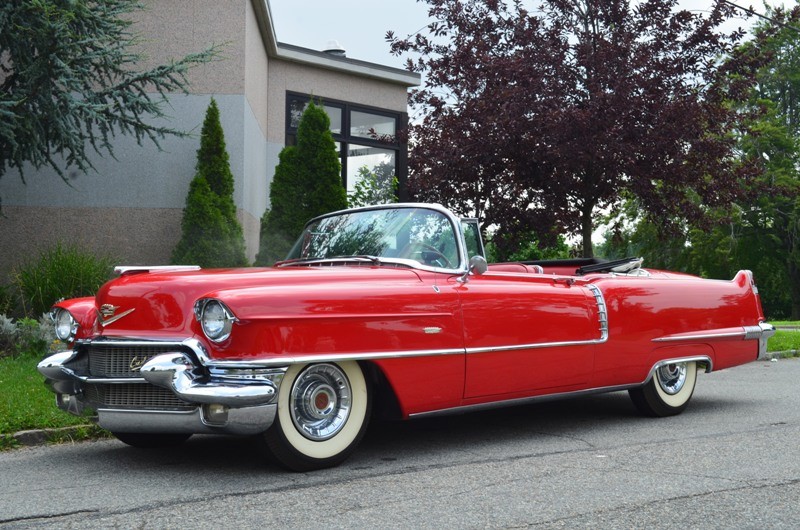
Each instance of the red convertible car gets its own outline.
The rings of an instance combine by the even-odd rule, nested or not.
[[[439,205],[395,204],[342,211],[311,219],[286,260],[271,268],[202,270],[198,267],[118,267],[119,277],[103,286],[95,297],[61,301],[52,309],[58,336],[71,346],[38,364],[63,411],[90,416],[128,445],[148,447],[180,443],[196,432],[260,436],[268,455],[287,468],[302,471],[338,465],[356,448],[373,414],[407,418],[523,403],[537,399],[627,390],[637,408],[646,415],[665,416],[681,413],[692,396],[698,371],[719,370],[762,358],[774,327],[765,322],[752,273],[742,270],[731,281],[709,280],[683,274],[643,269],[639,259],[599,262],[587,260],[486,264],[477,219],[460,219]]]

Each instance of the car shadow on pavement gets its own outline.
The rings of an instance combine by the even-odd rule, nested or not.
[[[695,415],[716,414],[734,404],[712,398],[696,397],[683,415],[664,419],[643,418],[634,408],[625,391],[593,396],[515,406],[465,413],[426,417],[404,421],[373,420],[362,443],[341,467],[353,469],[372,469],[396,462],[424,466],[445,457],[452,460],[452,454],[466,454],[476,451],[489,456],[516,455],[586,449],[592,446],[591,438],[599,431],[606,432],[605,438],[622,439],[632,429],[661,429],[661,421],[690,422]],[[221,473],[231,476],[244,476],[266,472],[282,473],[281,469],[270,462],[257,438],[207,435],[196,435],[180,446],[151,449],[132,448],[116,440],[99,442],[96,450],[107,454],[120,467],[144,476],[157,470],[184,473],[202,472],[212,474]]]

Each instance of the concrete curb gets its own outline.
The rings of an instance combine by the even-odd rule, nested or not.
[[[773,360],[791,358],[800,357],[800,350],[784,350],[786,351],[771,352],[767,352],[766,356],[766,360]]]
[[[88,429],[94,426],[90,424],[85,425],[78,425],[59,428],[37,429],[21,431],[14,433],[11,437],[19,444],[23,446],[36,446],[45,444],[50,441],[55,439],[62,440],[65,438],[77,437],[79,431]]]

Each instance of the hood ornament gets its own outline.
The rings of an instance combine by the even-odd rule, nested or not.
[[[115,312],[120,307],[109,304],[103,304],[98,311],[100,315],[99,322],[102,327],[104,327],[111,324],[133,312],[136,308],[132,308],[115,316]]]
[[[110,304],[105,304],[101,306],[99,310],[102,316],[107,318],[113,316],[115,312],[119,307],[120,306],[114,306]]]

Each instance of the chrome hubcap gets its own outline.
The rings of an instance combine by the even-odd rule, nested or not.
[[[666,393],[670,395],[674,395],[681,391],[685,383],[687,372],[686,363],[671,363],[659,367],[656,371],[656,378],[661,389]]]
[[[347,377],[339,367],[331,364],[317,364],[308,367],[298,376],[292,388],[290,399],[290,409],[292,421],[301,434],[312,441],[321,441],[331,438],[344,427],[351,409],[352,392]]]

